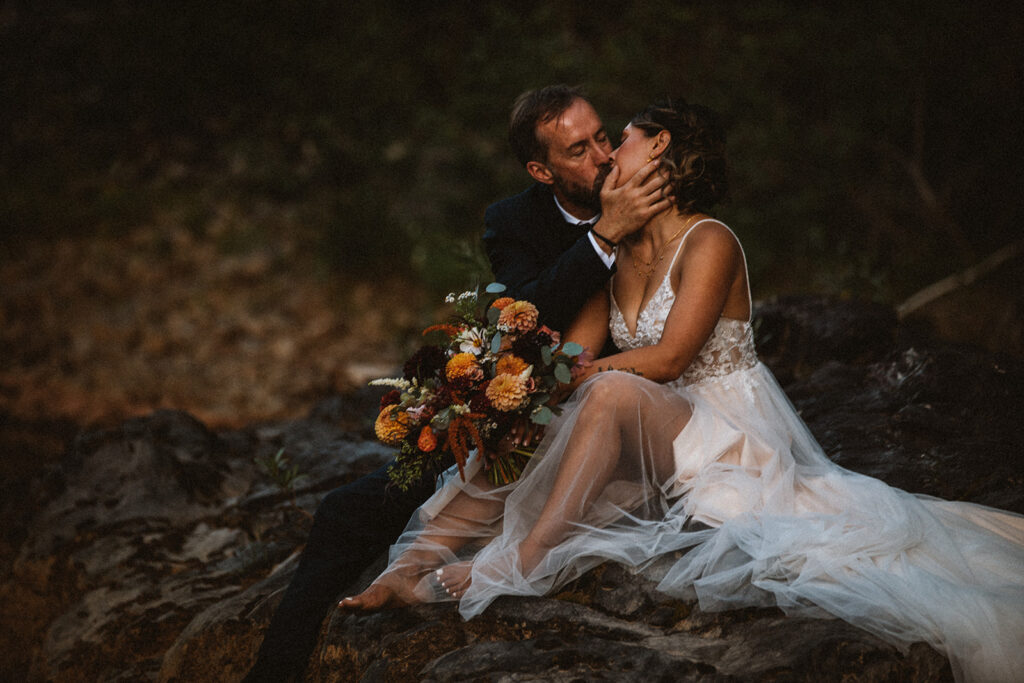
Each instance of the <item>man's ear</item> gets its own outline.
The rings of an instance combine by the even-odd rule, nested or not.
[[[537,181],[544,184],[553,184],[554,180],[553,176],[550,170],[546,165],[536,161],[531,161],[526,164],[526,169],[530,176],[534,178]]]

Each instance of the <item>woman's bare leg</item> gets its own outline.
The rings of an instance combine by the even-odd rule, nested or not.
[[[493,535],[493,522],[500,518],[504,503],[503,496],[473,496],[464,491],[457,494],[434,519],[426,525],[411,547],[393,562],[389,571],[379,577],[362,593],[344,598],[338,605],[339,609],[350,611],[373,611],[418,602],[413,591],[421,579],[446,561],[441,558],[455,553],[470,541],[478,541]],[[478,490],[487,491],[492,488],[482,470],[470,481]]]
[[[671,443],[689,419],[689,404],[682,400],[664,412],[649,400],[649,384],[639,378],[622,373],[609,373],[591,386],[564,452],[550,493],[535,524],[519,546],[520,565],[523,576],[528,576],[548,551],[564,540],[574,525],[584,518],[590,507],[613,479],[624,474],[633,479],[645,466],[652,469],[647,476],[661,480],[670,475],[673,467]],[[649,457],[648,463],[625,462]],[[637,447],[641,438],[647,441],[646,447]]]

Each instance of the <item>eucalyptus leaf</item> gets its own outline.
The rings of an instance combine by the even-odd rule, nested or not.
[[[487,311],[487,319],[490,325],[496,324],[500,316],[501,312],[499,309],[491,307]]]
[[[581,354],[585,349],[579,344],[574,342],[567,342],[562,348],[563,353],[572,356],[577,356]]]
[[[487,285],[485,292],[493,294],[499,294],[506,291],[506,287],[502,283],[494,282]]]
[[[538,410],[534,411],[530,418],[533,423],[537,424],[546,425],[550,423],[554,415],[550,408],[546,406],[541,406]]]
[[[554,373],[555,377],[563,384],[567,384],[571,382],[572,378],[570,370],[563,364],[560,363],[555,366]]]
[[[438,412],[431,420],[431,426],[439,430],[445,430],[449,425],[451,417],[451,411],[450,407],[447,407]]]
[[[545,366],[550,365],[552,361],[553,357],[551,348],[546,346],[542,346],[540,350],[542,360]]]
[[[500,332],[496,332],[492,338],[491,343],[491,352],[496,354],[500,351],[502,338]]]

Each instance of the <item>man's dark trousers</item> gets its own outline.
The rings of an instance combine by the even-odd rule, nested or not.
[[[331,492],[320,503],[299,565],[265,634],[255,666],[244,680],[252,683],[265,681],[279,683],[304,670],[327,611],[335,605],[341,591],[358,579],[361,573],[397,539],[415,511],[436,488],[432,479],[403,492],[393,487],[385,491],[388,479],[385,466]]]

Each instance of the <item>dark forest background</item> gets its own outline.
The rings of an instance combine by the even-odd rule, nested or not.
[[[168,207],[181,209],[188,228],[201,231],[220,200],[290,212],[313,239],[326,268],[363,275],[383,268],[410,272],[441,289],[464,285],[464,256],[475,256],[483,207],[527,184],[503,141],[510,100],[523,89],[558,81],[585,84],[613,132],[640,106],[659,94],[679,94],[719,109],[728,119],[736,194],[722,214],[744,238],[761,291],[813,290],[895,300],[1009,242],[1019,233],[1022,147],[1022,15],[1008,3],[853,3],[829,10],[773,1],[697,3],[663,2],[450,2],[423,4],[380,1],[56,2],[6,3],[2,32],[4,138],[1,170],[5,255],[16,255],[20,241],[72,232],[115,234]],[[275,222],[254,220],[246,240],[260,240]]]
[[[431,314],[440,294],[488,279],[478,240],[484,207],[528,184],[504,142],[507,110],[519,91],[554,82],[584,84],[613,134],[650,99],[675,94],[719,109],[729,123],[734,198],[720,213],[746,244],[756,296],[811,292],[898,304],[926,285],[969,267],[1020,239],[1024,102],[1022,16],[1010,3],[864,2],[822,7],[767,0],[704,2],[448,2],[225,0],[198,2],[7,0],[0,10],[0,210],[6,356],[0,394],[7,412],[57,374],[66,378],[135,354],[136,365],[78,383],[79,398],[51,411],[95,420],[107,413],[74,412],[86,396],[129,374],[112,414],[163,406],[186,407],[213,388],[170,386],[281,331],[251,384],[273,386],[270,367],[293,369],[325,344],[294,345],[303,333],[354,338],[334,356],[402,337]],[[334,368],[316,367],[320,377],[262,410],[249,409],[244,387],[209,419],[281,414],[282,406],[341,384]],[[1021,319],[1020,256],[1014,270],[971,311],[996,311],[996,322]],[[228,263],[234,271],[165,305],[141,304],[204,277]],[[146,388],[144,377],[161,376],[158,356],[178,353],[159,385]],[[262,327],[251,322],[283,304],[287,294],[298,302]],[[221,299],[236,289],[250,296],[236,315]],[[73,330],[61,326],[78,311],[97,315]],[[301,308],[316,300],[340,320]]]

